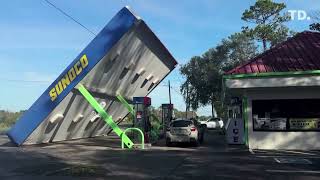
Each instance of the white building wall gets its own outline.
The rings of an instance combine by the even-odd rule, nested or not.
[[[297,87],[293,87],[289,88],[267,88],[252,90],[248,90],[248,89],[243,92],[248,98],[248,129],[249,149],[288,149],[311,150],[320,150],[320,132],[310,131],[306,132],[271,132],[253,131],[252,112],[252,100],[275,99],[302,99],[313,98],[311,99],[320,98],[320,88],[311,87],[307,88]],[[319,109],[320,112],[320,106]]]
[[[297,87],[310,86],[308,87],[315,86],[320,86],[320,76],[310,76],[304,77],[306,76],[301,76],[299,77],[279,77],[259,78],[254,78],[234,79],[227,79],[226,82],[226,87],[233,89],[242,88],[256,88],[281,87]]]

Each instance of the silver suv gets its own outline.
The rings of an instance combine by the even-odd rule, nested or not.
[[[172,143],[178,143],[182,142],[193,143],[194,145],[198,145],[201,140],[202,142],[203,136],[203,130],[196,121],[197,120],[179,119],[175,120],[170,123],[170,127],[167,129],[166,136],[166,145],[170,147]]]

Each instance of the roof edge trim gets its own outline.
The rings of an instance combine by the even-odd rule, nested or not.
[[[286,72],[277,72],[261,73],[243,74],[225,75],[223,75],[223,79],[238,79],[255,78],[264,78],[281,77],[287,77],[304,76],[320,76],[320,70],[312,70],[310,71],[304,71]]]

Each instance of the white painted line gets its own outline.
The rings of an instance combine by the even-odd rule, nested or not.
[[[255,152],[251,149],[249,149],[249,151],[251,154],[255,154]]]
[[[280,163],[280,161],[276,158],[273,159],[278,163]]]
[[[281,157],[280,159],[280,157],[276,158],[274,156],[274,160],[279,163],[284,164],[311,164],[313,163],[309,160],[304,158],[298,158],[294,157],[286,158]]]
[[[278,152],[284,151],[282,152],[285,152],[299,154],[309,155],[313,155],[316,156],[317,154],[306,152],[302,152],[291,150],[282,150]]]
[[[296,155],[288,156],[271,156],[273,155],[268,156],[256,155],[256,157],[261,158],[290,158],[297,157]],[[310,156],[298,156],[300,158],[315,159],[320,159],[320,157]]]
[[[320,174],[320,171],[312,171],[304,170],[306,171],[302,170],[267,170],[269,169],[265,170],[268,172],[283,173],[303,173],[316,174]]]

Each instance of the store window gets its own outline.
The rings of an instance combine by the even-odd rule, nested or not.
[[[252,100],[252,113],[253,127],[254,131],[320,131],[320,99],[290,99],[286,100]]]

